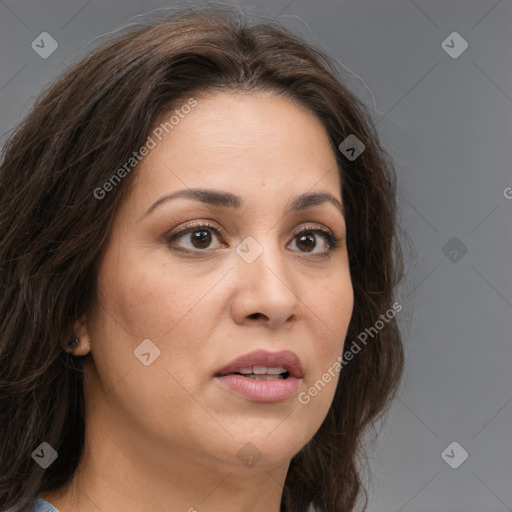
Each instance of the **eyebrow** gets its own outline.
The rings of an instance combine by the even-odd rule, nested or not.
[[[209,205],[214,207],[233,208],[240,208],[244,203],[243,199],[239,196],[228,192],[210,189],[202,189],[195,188],[191,189],[183,189],[161,197],[149,207],[140,220],[148,215],[161,205],[173,199],[182,198],[195,200]],[[291,212],[301,211],[327,202],[333,204],[340,212],[344,219],[345,217],[344,206],[338,199],[328,192],[317,192],[315,193],[305,193],[298,196],[294,199],[290,207],[285,211],[285,215]]]

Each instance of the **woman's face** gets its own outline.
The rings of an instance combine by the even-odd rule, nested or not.
[[[341,202],[340,182],[335,157],[324,128],[316,117],[286,97],[265,95],[223,94],[197,97],[197,104],[170,129],[151,133],[155,145],[136,168],[135,182],[117,215],[98,272],[98,305],[84,323],[92,357],[86,369],[87,425],[91,428],[103,428],[113,440],[132,449],[135,455],[170,465],[179,460],[248,472],[285,464],[316,434],[332,402],[339,373],[319,387],[317,382],[335,363],[342,350],[353,307],[353,292],[345,243],[347,227],[341,212],[330,200],[295,201],[304,194],[329,194]],[[294,353],[303,367],[286,379],[263,380],[240,376],[220,377],[223,369],[235,359],[257,351]],[[240,198],[235,201],[205,201],[208,194],[161,199],[169,194],[202,188]],[[292,359],[289,354],[260,365],[284,369]],[[307,402],[298,398],[316,383],[320,391]],[[338,249],[329,245],[329,232],[340,240]],[[237,365],[254,369],[250,359]],[[192,232],[177,234],[189,226],[196,226]]]

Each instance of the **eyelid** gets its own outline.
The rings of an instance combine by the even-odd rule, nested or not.
[[[190,229],[190,230],[205,227],[209,228],[221,234],[225,233],[226,230],[209,220],[202,220],[198,221],[191,221],[179,226],[178,228],[172,230],[168,233],[163,236],[167,241],[171,241],[173,239],[178,235],[181,236],[187,234],[187,230]]]
[[[296,236],[304,232],[320,232],[324,234],[324,238],[329,248],[324,252],[310,254],[313,256],[327,256],[342,245],[344,240],[338,236],[330,229],[323,225],[311,222],[307,222],[293,230],[291,237],[290,243],[294,240]],[[186,223],[173,230],[168,234],[164,235],[165,243],[170,244],[175,240],[192,232],[201,228],[208,228],[220,235],[228,231],[209,220],[200,220]],[[211,252],[207,249],[203,250],[195,250],[183,249],[183,251],[194,253]],[[308,254],[306,251],[304,254]]]
[[[337,249],[343,246],[345,242],[344,238],[337,235],[330,229],[323,225],[314,223],[306,223],[294,230],[292,234],[292,242],[296,236],[304,232],[322,233],[325,241],[328,246],[327,250],[324,252],[316,253],[312,253],[311,256],[316,257],[329,257]],[[301,253],[307,256],[308,252]]]
[[[317,230],[322,231],[333,236],[335,236],[333,232],[328,228],[320,224],[312,223],[307,223],[302,225],[295,229],[292,233],[292,237],[294,237],[299,234],[305,231],[312,231]]]
[[[196,228],[207,227],[217,231],[220,235],[228,231],[216,224],[215,224],[208,220],[201,220],[199,221],[191,221],[181,226],[177,230],[173,230],[163,236],[167,239],[172,238],[178,234],[182,235],[184,230],[185,231],[190,228]],[[306,223],[295,229],[292,233],[292,237],[296,236],[304,231],[317,229],[326,232],[333,236],[335,236],[334,232],[325,226],[315,223]]]

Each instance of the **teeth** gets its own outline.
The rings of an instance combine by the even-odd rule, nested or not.
[[[261,375],[278,375],[287,372],[286,368],[280,367],[272,367],[254,366],[240,369],[238,373],[246,375],[250,374]]]
[[[249,375],[244,375],[245,378],[250,378],[254,380],[273,380],[280,379],[280,376],[278,375],[264,375],[258,374],[260,375],[251,374]]]

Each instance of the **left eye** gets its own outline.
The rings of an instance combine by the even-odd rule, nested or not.
[[[212,240],[212,231],[218,238],[222,234],[223,230],[211,225],[205,224],[203,225],[196,225],[187,227],[171,236],[166,242],[173,250],[188,252],[201,252],[210,247]],[[304,229],[294,235],[292,242],[299,248],[299,251],[313,254],[330,252],[339,246],[339,241],[337,237],[327,230],[315,227],[315,228]],[[187,247],[176,247],[175,242],[187,235],[193,235],[187,239],[192,244]],[[325,246],[325,250],[314,251],[317,247],[317,239],[319,235],[322,238]]]
[[[302,231],[294,236],[292,243],[294,242],[297,247],[304,249],[304,252],[312,253],[317,246],[317,237],[320,235],[325,246],[325,251],[316,251],[319,252],[329,252],[338,246],[336,238],[330,233],[322,229],[311,229]]]

